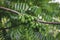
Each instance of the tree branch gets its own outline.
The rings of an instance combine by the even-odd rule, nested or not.
[[[46,22],[41,20],[37,20],[39,23],[48,24],[60,25],[60,22]]]
[[[2,7],[0,5],[0,9],[3,10],[11,12],[17,14],[19,14],[19,12],[8,8]],[[46,22],[41,20],[37,20],[37,22],[45,24],[55,24],[58,25],[56,24],[60,25],[60,22]],[[7,29],[6,27],[5,29]]]
[[[17,14],[18,14],[20,13],[16,11],[8,8],[2,7],[0,5],[0,9],[3,10],[11,12]]]

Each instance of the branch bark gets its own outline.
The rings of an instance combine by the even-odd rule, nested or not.
[[[0,10],[3,10],[11,12],[17,14],[18,14],[20,13],[16,11],[8,8],[2,7],[0,5]]]
[[[17,14],[21,14],[19,12],[8,8],[2,7],[0,5],[0,9],[3,10],[11,12]],[[46,22],[41,20],[37,20],[37,22],[45,24],[51,24],[60,25],[60,22]],[[5,29],[7,29],[6,27]]]
[[[37,20],[39,23],[48,24],[60,25],[60,22],[46,22],[41,20]]]

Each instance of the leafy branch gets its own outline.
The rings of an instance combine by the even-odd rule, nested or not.
[[[0,9],[3,10],[11,12],[15,14],[21,14],[19,12],[8,8],[2,7],[0,5]],[[47,22],[40,20],[38,20],[36,21],[41,23],[48,24],[60,24],[60,22]],[[21,15],[23,15],[22,13]]]

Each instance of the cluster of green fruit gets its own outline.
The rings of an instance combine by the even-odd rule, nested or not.
[[[19,15],[14,19],[13,17],[12,24],[13,25],[15,26],[18,25],[16,26],[20,25],[22,27],[21,25],[24,25],[24,27],[29,29],[30,28],[31,28],[34,30],[32,31],[43,32],[48,31],[46,29],[49,27],[47,25],[43,26],[45,25],[38,22],[37,21],[38,18],[34,16],[29,15],[25,14],[27,15],[23,14],[25,15]],[[11,19],[12,19],[12,18],[11,17]]]

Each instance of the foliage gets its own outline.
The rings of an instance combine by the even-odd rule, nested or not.
[[[1,13],[0,18],[0,28],[4,28],[11,27],[10,29],[6,29],[6,31],[2,30],[1,32],[0,30],[1,36],[0,40],[56,40],[57,39],[56,36],[59,32],[58,33],[59,27],[60,25],[54,25],[44,24],[37,22],[37,19],[40,19],[44,21],[56,22],[60,22],[58,20],[60,20],[59,17],[60,19],[60,14],[59,13],[60,11],[59,10],[60,8],[58,3],[53,4],[55,3],[49,3],[51,4],[47,3],[50,1],[48,0],[0,0],[0,6],[4,6],[4,7],[12,9],[17,11],[21,13],[17,15],[15,14],[13,14],[10,12],[2,10],[0,10],[0,15]],[[57,18],[57,21],[56,19]]]

